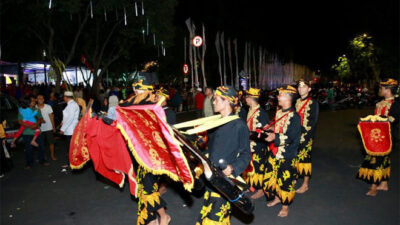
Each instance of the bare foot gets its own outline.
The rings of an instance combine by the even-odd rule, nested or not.
[[[156,219],[148,223],[148,225],[159,225],[158,219]]]
[[[55,156],[51,156],[51,158],[53,161],[57,161],[57,158]]]
[[[251,197],[251,199],[258,199],[264,196],[264,191],[261,189],[257,190]]]
[[[387,181],[382,181],[378,187],[377,186],[377,190],[382,191],[388,191],[389,190]]]
[[[158,224],[163,225],[168,225],[170,223],[171,219],[171,217],[167,214],[162,215],[164,216],[160,216],[160,223]]]
[[[298,194],[302,194],[308,191],[309,187],[308,189],[308,185],[304,185],[304,183],[300,188],[296,190],[297,195]]]
[[[377,195],[377,189],[371,189],[365,194],[368,196],[372,196],[373,197]]]
[[[267,207],[272,207],[280,203],[280,199],[278,197],[274,197],[276,198],[271,202],[267,204]]]
[[[39,146],[37,142],[32,140],[31,143],[32,146],[37,147]]]
[[[160,186],[159,190],[160,194],[161,195],[165,194],[167,191],[166,185],[162,183]]]
[[[282,206],[282,208],[280,212],[278,213],[278,217],[287,217],[288,216],[289,210],[288,206]]]

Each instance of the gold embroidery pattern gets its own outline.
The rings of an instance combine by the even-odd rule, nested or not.
[[[370,133],[371,140],[375,142],[380,142],[386,137],[382,135],[381,136],[382,131],[380,129],[376,128],[374,129],[372,129]]]
[[[287,138],[287,136],[285,134],[287,133],[287,129],[290,124],[290,119],[294,116],[294,112],[289,112],[286,118],[284,119],[282,119],[276,124],[275,129],[275,133],[280,133],[279,137],[280,139],[280,145],[276,154],[276,159],[283,159],[283,154],[285,151],[285,141]],[[285,113],[281,110],[280,110],[276,113],[276,117],[274,118],[279,118]],[[279,132],[281,127],[282,127],[282,133]]]
[[[393,102],[389,102],[394,99],[392,98],[387,99],[383,100],[376,104],[376,110],[377,114],[383,116],[387,116],[389,115],[389,111],[391,107],[392,103]],[[381,113],[383,108],[385,108],[384,114],[383,115],[379,114]]]
[[[152,133],[153,139],[157,144],[160,148],[165,149],[167,148],[163,141],[163,140],[159,132],[157,131],[153,131]]]
[[[310,107],[314,100],[310,99],[307,104],[303,109],[302,112],[299,112],[300,108],[304,105],[300,104],[302,103],[301,99],[298,99],[296,103],[296,111],[303,114],[303,120],[302,127],[304,127],[306,131],[310,131],[311,130],[311,126],[308,125],[309,121],[309,119],[311,107]],[[302,133],[301,136],[300,143],[304,143],[305,139],[305,137],[306,133]]]

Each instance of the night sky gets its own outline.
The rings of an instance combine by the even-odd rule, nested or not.
[[[269,51],[277,53],[283,59],[292,59],[298,63],[305,64],[314,69],[329,70],[330,66],[335,63],[337,57],[346,51],[350,40],[358,34],[366,32],[374,37],[374,42],[387,54],[394,54],[398,57],[399,43],[399,0],[365,1],[338,0],[313,2],[309,1],[261,1],[238,1],[222,1],[210,0],[194,1],[180,0],[176,12],[176,23],[187,32],[184,22],[186,18],[191,17],[196,23],[198,31],[202,22],[205,23],[207,39],[213,39],[210,47],[215,52],[214,41],[216,30],[225,31],[225,37],[239,37],[239,45],[243,46],[245,40],[265,46]]]

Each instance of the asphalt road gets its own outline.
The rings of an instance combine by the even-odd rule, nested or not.
[[[368,185],[356,179],[355,175],[362,160],[362,144],[357,133],[356,124],[359,117],[371,113],[372,109],[366,110],[350,110],[321,113],[313,153],[313,174],[309,192],[302,195],[296,195],[294,202],[290,208],[290,215],[286,218],[277,217],[280,207],[268,208],[264,199],[257,200],[254,216],[244,216],[239,213],[234,213],[232,220],[233,225],[244,224],[261,225],[292,225],[296,224],[311,225],[362,225],[400,225],[399,166],[399,149],[394,150],[392,156],[392,179],[390,180],[388,192],[381,192],[374,198],[363,195],[368,189]],[[128,186],[120,189],[96,175],[90,166],[79,172],[62,172],[62,165],[66,163],[66,151],[64,142],[59,141],[56,146],[57,155],[59,160],[46,167],[36,164],[31,171],[25,171],[23,153],[21,147],[13,152],[14,169],[1,179],[1,225],[90,225],[131,225],[136,223],[137,202],[130,196]],[[168,204],[168,212],[172,218],[171,225],[189,225],[193,224],[200,210],[202,201],[201,193],[185,194],[182,190],[171,185],[164,197]],[[182,120],[191,118],[192,114],[180,114],[177,119]]]

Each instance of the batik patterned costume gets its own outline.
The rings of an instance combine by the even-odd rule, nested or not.
[[[239,176],[247,167],[251,159],[250,152],[249,131],[244,121],[238,118],[227,123],[221,126],[209,131],[209,135],[208,148],[205,154],[208,154],[210,161],[216,165],[219,165],[219,160],[223,159],[227,164],[232,166],[233,170],[232,176],[236,177]],[[198,219],[195,225],[230,225],[231,203],[210,187],[207,187],[204,196],[203,206]],[[234,103],[235,93],[233,88],[219,87],[216,92],[216,95],[218,95],[229,100],[233,105]]]
[[[301,133],[301,126],[300,117],[297,113],[294,108],[284,110],[278,110],[275,117],[275,121],[277,121],[274,128],[275,135],[275,140],[269,147],[271,152],[276,152],[276,155],[271,154],[268,159],[267,167],[265,171],[264,180],[264,190],[269,198],[272,194],[280,197],[282,205],[288,205],[292,203],[295,193],[294,185],[297,178],[297,170],[296,166],[297,162],[297,155]]]
[[[265,141],[257,138],[256,135],[251,135],[250,148],[252,155],[252,160],[254,171],[251,173],[247,174],[246,181],[250,186],[256,189],[263,189],[263,183],[264,171],[267,161],[269,155],[267,146]],[[248,113],[246,122],[250,132],[255,132],[259,123],[263,127],[269,123],[269,118],[267,112],[258,105],[258,106],[254,108],[250,108]]]
[[[157,219],[157,210],[166,207],[166,202],[160,197],[159,186],[160,180],[160,176],[154,175],[147,171],[141,166],[139,166],[137,172],[137,180],[139,185],[138,188],[139,189],[138,194],[138,210],[137,225],[144,225],[156,219]]]
[[[316,126],[318,120],[319,108],[318,102],[310,97],[307,97],[303,99],[298,99],[296,103],[296,110],[299,115],[301,119],[301,135],[298,155],[297,158],[298,158],[297,171],[299,176],[311,176],[312,172],[312,168],[311,155],[313,140],[315,132]]]
[[[374,156],[367,154],[366,155],[356,177],[368,183],[378,184],[377,185],[383,181],[388,181],[390,177],[391,169],[391,162],[390,155],[380,156]],[[399,101],[393,98],[389,98],[381,101],[377,103],[374,115],[379,115],[383,117],[389,117],[391,121],[391,125],[392,139],[393,149],[398,148],[398,135],[400,115],[400,105]]]
[[[139,187],[138,194],[139,203],[138,201],[138,210],[137,225],[144,225],[156,219],[157,219],[157,210],[166,206],[166,202],[160,197],[159,189],[160,181],[160,176],[154,175],[148,171],[146,171],[144,167],[138,165],[137,171],[138,183]],[[122,106],[152,104],[156,101],[155,94],[152,93],[153,87],[149,84],[144,84],[142,80],[138,82],[131,85],[137,90],[143,90],[144,92],[135,96],[120,104]]]

